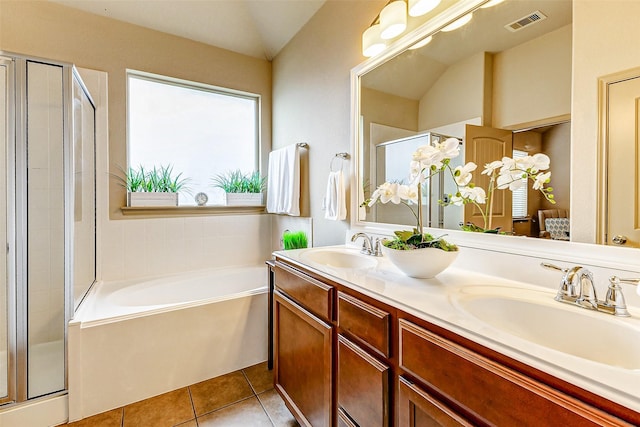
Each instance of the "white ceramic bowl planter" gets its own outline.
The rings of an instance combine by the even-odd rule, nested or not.
[[[458,251],[447,251],[437,248],[424,248],[409,250],[400,250],[388,248],[382,244],[382,254],[386,257],[400,270],[408,276],[416,278],[432,278],[443,271],[451,265],[458,255]]]

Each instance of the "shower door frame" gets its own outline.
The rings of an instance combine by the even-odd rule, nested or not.
[[[89,99],[95,105],[74,66],[63,62],[0,51],[0,66],[8,66],[7,90],[8,103],[14,102],[15,108],[7,108],[7,157],[6,161],[7,183],[7,335],[8,344],[7,397],[0,397],[0,409],[6,405],[18,404],[43,398],[50,398],[66,394],[68,389],[68,324],[74,313],[72,260],[74,252],[73,235],[74,220],[73,178],[73,104],[67,100],[73,100],[73,77],[77,77]],[[63,126],[62,134],[64,194],[64,302],[64,351],[64,382],[62,389],[29,398],[28,393],[28,359],[29,341],[28,330],[27,245],[19,242],[26,242],[28,234],[27,171],[27,62],[35,62],[62,68]]]

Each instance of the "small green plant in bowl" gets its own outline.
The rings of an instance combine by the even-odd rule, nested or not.
[[[212,179],[214,187],[222,189],[226,194],[226,201],[227,205],[244,206],[255,206],[262,205],[262,193],[266,186],[266,177],[262,177],[258,170],[251,173],[244,174],[241,170],[238,169],[219,174]]]
[[[302,231],[293,232],[285,231],[282,238],[284,250],[307,248],[308,246],[308,242],[306,233]]]

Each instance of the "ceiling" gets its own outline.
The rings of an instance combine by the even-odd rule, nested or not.
[[[325,0],[48,0],[73,8],[186,38],[251,56],[271,60],[295,35],[309,20],[325,2]]]

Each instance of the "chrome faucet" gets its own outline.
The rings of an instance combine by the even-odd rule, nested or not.
[[[382,256],[380,239],[378,238],[374,239],[366,234],[362,232],[358,232],[352,236],[351,241],[354,242],[359,238],[363,238],[363,244],[360,252],[365,255],[378,256]]]
[[[587,309],[594,310],[622,317],[626,317],[630,316],[626,304],[620,283],[639,285],[640,279],[623,279],[616,276],[611,276],[609,280],[610,281],[605,300],[598,300],[595,287],[592,273],[587,269],[581,266],[577,266],[570,268],[564,268],[546,263],[541,263],[541,267],[560,271],[564,273],[559,290],[555,298],[558,301],[573,304]]]

